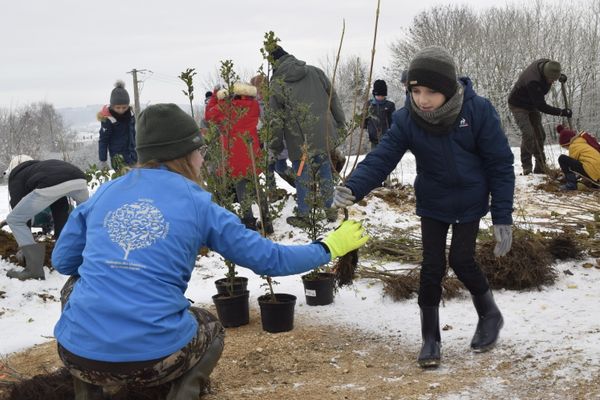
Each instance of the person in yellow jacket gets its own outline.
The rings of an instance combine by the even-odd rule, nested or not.
[[[577,190],[577,174],[581,175],[595,182],[600,183],[600,152],[589,144],[587,140],[580,134],[568,129],[565,129],[560,125],[556,128],[559,133],[559,144],[564,148],[568,149],[570,155],[560,155],[558,161],[561,169],[565,175],[566,183],[560,186],[560,190]]]

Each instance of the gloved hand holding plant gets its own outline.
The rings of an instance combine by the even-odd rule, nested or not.
[[[360,222],[353,220],[346,220],[335,230],[328,235],[323,241],[329,249],[332,260],[336,258],[344,255],[353,250],[357,249],[365,244],[370,238],[365,232],[364,228]]]

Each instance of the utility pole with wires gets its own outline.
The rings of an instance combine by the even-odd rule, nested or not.
[[[130,71],[127,73],[131,73],[133,77],[134,100],[134,111],[136,116],[139,115],[140,111],[139,93],[139,89],[138,87],[139,83],[137,75],[139,73],[143,73],[147,71],[148,70],[138,70],[134,68]]]

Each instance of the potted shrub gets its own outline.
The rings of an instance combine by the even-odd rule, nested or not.
[[[238,119],[243,115],[243,110],[236,110],[232,101],[231,97],[225,97],[217,107],[222,107],[223,117],[218,124],[214,122],[209,122],[205,137],[208,148],[205,166],[206,183],[216,203],[243,218],[243,210],[246,204],[234,205],[236,198],[234,187],[235,179],[231,174],[228,165],[229,148],[224,147],[231,145],[232,141],[224,138],[229,136],[233,127]],[[247,287],[248,278],[238,277],[235,269],[236,265],[230,260],[223,259],[227,269],[225,277],[214,281],[218,293],[212,297],[216,307],[219,318],[225,327],[232,327],[244,325],[249,322],[249,306],[248,302],[249,294]],[[233,70],[233,63],[229,60],[221,62],[220,75],[225,84],[224,89],[233,94],[233,87],[238,77]]]
[[[258,301],[261,315],[261,322],[263,330],[272,333],[286,332],[292,330],[294,325],[294,314],[295,310],[296,296],[284,293],[275,293],[273,287],[274,281],[269,277],[263,277],[266,281],[265,285],[268,287],[268,293],[258,297]]]

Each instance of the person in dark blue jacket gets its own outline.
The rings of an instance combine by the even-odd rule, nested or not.
[[[408,149],[416,158],[417,176],[414,183],[416,198],[416,211],[421,220],[423,254],[418,301],[421,311],[421,323],[423,346],[417,360],[422,367],[438,366],[440,362],[440,340],[438,308],[441,296],[441,283],[446,270],[446,239],[448,231],[452,225],[452,238],[449,255],[449,265],[471,293],[479,319],[471,345],[473,351],[485,351],[494,346],[503,323],[503,318],[493,299],[487,280],[474,258],[476,241],[480,220],[489,211],[491,198],[491,211],[497,245],[494,250],[495,256],[503,256],[510,250],[512,239],[512,214],[515,177],[513,166],[514,158],[494,107],[488,100],[475,94],[470,78],[457,79],[453,58],[441,47],[431,47],[421,50],[412,60],[408,72],[408,96],[406,106],[394,113],[392,126],[384,136],[379,146],[368,154],[344,185],[335,188],[334,206],[346,207],[363,198],[392,171]]]
[[[383,80],[375,80],[372,91],[373,97],[368,104],[367,117],[366,115],[364,126],[367,129],[372,149],[376,147],[380,141],[383,134],[388,130],[391,125],[392,119],[392,115],[395,110],[395,103],[387,99],[387,83]]]
[[[121,156],[126,165],[134,165],[137,161],[137,155],[135,147],[135,118],[132,110],[130,106],[130,98],[123,81],[119,80],[115,83],[115,88],[112,90],[110,98],[110,105],[105,105],[96,117],[101,123],[101,127],[99,132],[98,153],[101,169],[108,168],[108,156],[110,156],[111,164],[113,168],[117,167],[114,161],[115,156]]]
[[[196,400],[222,353],[224,330],[216,317],[204,309],[190,306],[185,293],[195,265],[198,249],[205,245],[236,264],[262,275],[276,276],[298,274],[324,264],[364,244],[368,239],[358,221],[347,221],[323,240],[306,245],[279,245],[244,227],[237,216],[211,201],[211,195],[200,187],[203,141],[199,127],[191,117],[174,104],[155,104],[140,112],[138,125],[137,149],[141,164],[123,176],[102,185],[90,200],[75,209],[66,224],[52,254],[52,265],[62,274],[71,275],[60,295],[64,308],[54,331],[61,358],[74,378],[76,399],[88,399],[104,390],[130,384],[149,386],[172,382],[167,399]]]

